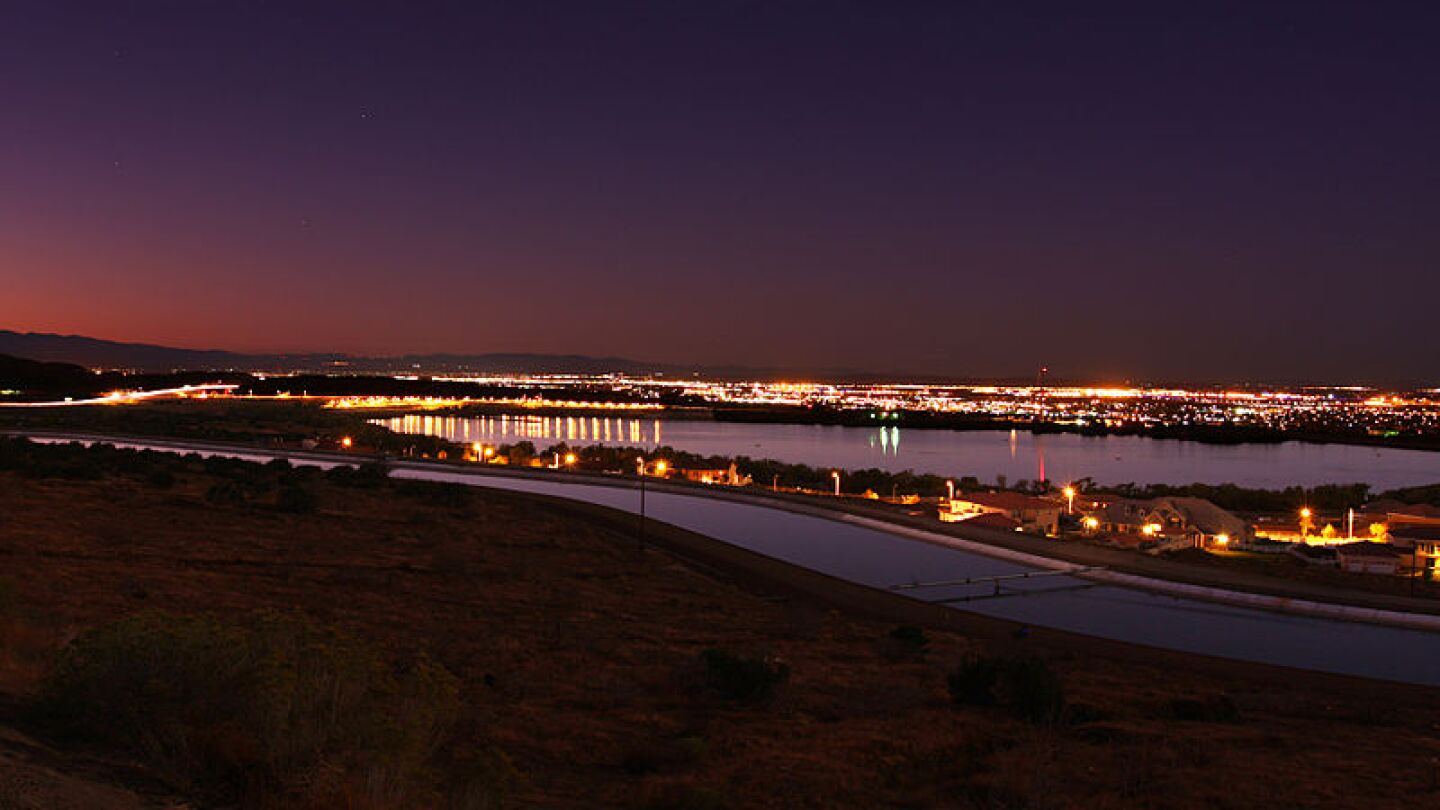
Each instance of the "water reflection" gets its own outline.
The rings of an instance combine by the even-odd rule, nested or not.
[[[879,428],[869,436],[868,443],[870,448],[880,450],[882,455],[895,456],[899,455],[900,429],[896,426],[885,426]]]
[[[434,436],[461,443],[513,444],[522,441],[529,441],[542,447],[554,443],[581,444],[616,444],[653,448],[661,443],[660,421],[613,417],[510,415],[463,417],[411,414],[376,421],[391,430],[402,433]]]

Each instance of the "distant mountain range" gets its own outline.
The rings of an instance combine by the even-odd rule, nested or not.
[[[54,391],[87,391],[96,385],[96,376],[82,366],[57,362],[43,362],[0,354],[0,389],[15,388]]]
[[[111,341],[84,336],[18,332],[0,329],[0,354],[47,362],[71,363],[89,368],[152,372],[189,371],[375,373],[455,373],[472,372],[562,374],[663,374],[668,376],[753,377],[772,376],[774,371],[739,367],[692,367],[632,360],[618,357],[513,353],[404,355],[392,357],[370,357],[336,353],[289,354],[248,354],[217,350],[203,350]]]

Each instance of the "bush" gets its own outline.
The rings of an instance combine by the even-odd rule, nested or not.
[[[173,473],[167,470],[162,469],[158,469],[149,473],[146,478],[146,482],[151,486],[160,489],[169,489],[175,486],[177,479]]]
[[[147,761],[180,785],[203,786],[226,795],[255,797],[283,790],[324,769],[340,769],[397,784],[418,776],[454,718],[458,705],[456,680],[445,669],[421,658],[397,674],[375,650],[351,637],[297,618],[268,613],[236,625],[207,618],[145,613],[90,632],[73,641],[44,685],[35,709],[36,720],[63,736],[118,747]]]
[[[277,498],[277,508],[283,512],[299,514],[316,512],[318,506],[318,498],[314,491],[306,487],[294,484],[284,484],[279,490]]]
[[[881,654],[890,661],[913,660],[923,658],[929,650],[929,639],[922,628],[906,625],[894,628],[881,642]]]
[[[701,661],[707,685],[727,699],[748,702],[760,702],[770,697],[776,686],[788,679],[789,669],[785,664],[765,659],[747,657],[712,648],[701,653]]]
[[[954,672],[948,676],[947,682],[949,691],[954,702],[961,705],[992,705],[996,703],[995,687],[999,679],[999,666],[995,658],[971,656],[966,658]]]
[[[959,705],[1004,705],[1016,716],[1034,722],[1053,722],[1061,716],[1065,706],[1063,687],[1059,676],[1043,659],[1032,656],[1017,656],[1008,658],[984,657],[968,657],[948,678],[948,687],[953,700]]]
[[[214,484],[208,488],[205,497],[208,502],[215,504],[232,505],[245,503],[248,499],[248,494],[242,486],[233,481],[222,481]]]
[[[451,509],[462,509],[470,506],[473,495],[472,487],[458,483],[418,481],[399,481],[397,485],[397,492],[407,497],[412,497],[434,506]]]
[[[383,462],[364,462],[357,467],[353,467],[344,465],[335,467],[327,471],[326,476],[332,481],[342,486],[367,489],[373,489],[381,487],[389,480],[389,468]]]
[[[1003,676],[1000,684],[1003,702],[1019,717],[1036,723],[1056,721],[1061,715],[1065,705],[1063,685],[1058,675],[1043,659],[1036,657],[1018,657],[1010,660],[1007,666],[1002,669]]]
[[[4,616],[14,609],[17,599],[15,582],[13,578],[6,576],[0,576],[0,616]]]

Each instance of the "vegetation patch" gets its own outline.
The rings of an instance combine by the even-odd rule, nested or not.
[[[712,648],[704,651],[700,657],[706,685],[726,699],[742,702],[761,702],[771,697],[777,687],[789,678],[789,667],[783,663],[766,658],[751,657],[732,653],[721,649]]]
[[[1059,676],[1045,660],[1036,656],[1022,655],[1009,657],[972,656],[965,659],[947,679],[952,700],[959,705],[1004,706],[1017,717],[1036,723],[1053,723],[1063,716],[1065,701],[1063,685]]]
[[[458,681],[442,667],[422,657],[397,668],[364,642],[298,617],[265,612],[239,623],[150,611],[93,630],[71,643],[44,684],[33,711],[38,723],[65,738],[116,747],[141,758],[179,785],[207,790],[226,797],[248,799],[294,791],[328,773],[330,783],[358,784],[392,797],[416,790],[424,781],[428,762],[441,744],[458,709]]]

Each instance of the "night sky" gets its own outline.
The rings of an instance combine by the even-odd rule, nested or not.
[[[1440,381],[1440,3],[1082,3],[604,2],[408,3],[39,2],[0,2],[0,327],[246,351],[455,352],[573,352],[667,361],[958,375],[1031,375],[1040,363],[1070,379]]]

